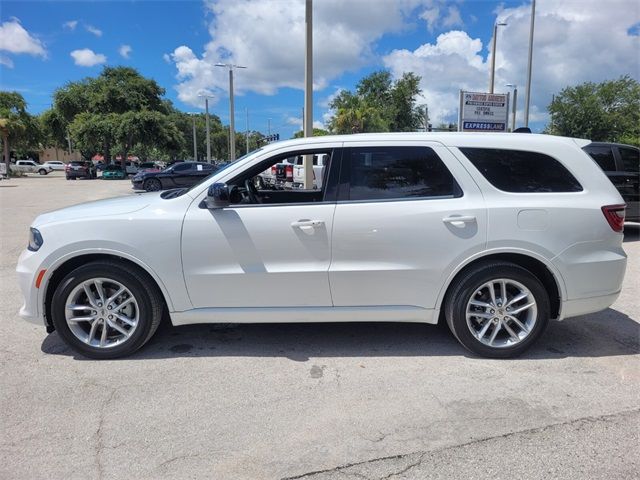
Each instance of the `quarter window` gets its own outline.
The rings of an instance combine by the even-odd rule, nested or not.
[[[350,179],[349,200],[412,199],[430,197],[446,197],[461,196],[461,191],[450,172],[432,148],[425,147],[361,147],[349,149],[347,156],[350,173]]]
[[[640,150],[638,149],[624,147],[620,147],[619,150],[623,166],[623,170],[627,172],[633,172],[638,173],[640,169]]]
[[[471,148],[460,148],[460,150],[494,187],[507,192],[523,193],[574,192],[582,191],[582,187],[576,179],[560,162],[549,156],[541,153],[526,151],[499,149]]]

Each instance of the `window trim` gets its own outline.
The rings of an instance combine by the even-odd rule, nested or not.
[[[363,145],[345,146],[343,150],[338,188],[337,203],[342,204],[367,203],[381,203],[418,201],[435,200],[456,199],[463,198],[465,195],[459,181],[443,159],[437,153],[430,145],[408,144],[395,144],[383,144]],[[430,149],[440,161],[452,177],[457,191],[450,195],[405,197],[389,198],[367,199],[356,199],[352,200],[350,197],[351,183],[351,158],[352,150],[356,148],[421,148]]]
[[[329,169],[327,174],[327,182],[323,191],[323,196],[321,201],[317,202],[266,203],[264,204],[230,204],[227,208],[244,208],[265,207],[298,206],[324,205],[336,203],[337,186],[332,183],[337,183],[341,169],[344,147],[330,147],[326,148],[318,147],[312,147],[289,151],[271,156],[230,178],[224,183],[229,184],[244,176],[249,172],[256,171],[260,173],[273,164],[273,160],[281,160],[293,156],[322,153],[326,153],[330,152]],[[329,189],[332,185],[334,186],[332,195],[328,195]],[[330,196],[334,198],[326,198]],[[338,170],[337,174],[334,172]]]

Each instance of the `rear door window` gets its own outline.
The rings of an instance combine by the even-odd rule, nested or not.
[[[354,147],[346,150],[346,170],[350,172],[348,200],[356,200],[416,199],[420,198],[461,196],[462,192],[448,169],[432,148],[418,146],[390,146],[386,147]]]
[[[582,191],[582,187],[576,179],[560,162],[548,155],[536,152],[504,149],[472,148],[460,148],[460,150],[493,186],[505,192],[523,193],[577,192]]]
[[[613,153],[611,146],[588,146],[583,149],[594,159],[594,160],[600,167],[604,171],[616,171],[614,154]]]
[[[625,172],[629,172],[638,173],[640,170],[640,149],[638,149],[627,147],[619,147],[620,156],[622,163],[622,167]]]

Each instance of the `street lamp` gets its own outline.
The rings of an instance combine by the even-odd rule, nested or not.
[[[206,98],[205,99],[206,124],[206,134],[207,156],[207,162],[211,164],[211,155],[210,134],[209,111],[208,108],[208,98],[215,98],[211,95],[209,95],[202,93],[197,96]]]
[[[504,22],[497,22],[494,24],[493,35],[492,50],[491,69],[489,91],[489,93],[494,93],[495,64],[496,52],[496,48],[498,27],[508,25]]]
[[[229,72],[229,87],[230,109],[230,159],[231,161],[235,160],[235,133],[234,110],[234,102],[233,79],[233,72],[234,68],[246,68],[248,67],[233,64],[229,63],[216,63],[215,66],[228,68]]]
[[[516,119],[517,99],[517,95],[518,91],[517,86],[518,85],[509,83],[505,85],[506,87],[513,88],[513,96],[512,117],[512,127],[511,132],[515,131],[516,125]]]
[[[529,110],[531,95],[532,62],[533,48],[534,33],[535,15],[535,0],[532,0],[531,16],[530,23],[529,42],[528,55],[527,78],[527,84],[526,93],[524,127],[528,127],[529,121]]]

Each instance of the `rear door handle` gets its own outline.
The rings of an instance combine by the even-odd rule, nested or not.
[[[300,228],[318,227],[322,226],[325,222],[318,220],[298,220],[300,221],[295,221],[291,223],[291,226],[295,228],[295,227]]]
[[[476,217],[471,215],[465,215],[467,216],[459,215],[454,215],[452,216],[446,217],[441,220],[445,223],[447,223],[459,228],[464,227],[466,223],[471,223],[476,221]]]

